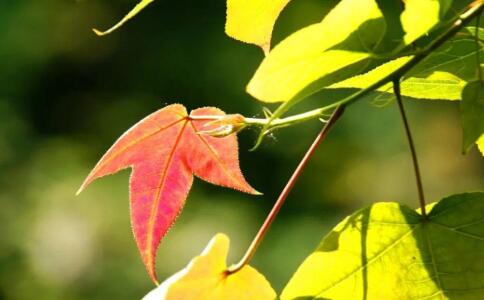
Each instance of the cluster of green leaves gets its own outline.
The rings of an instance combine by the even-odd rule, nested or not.
[[[400,69],[409,64],[416,56],[427,51],[437,39],[459,19],[459,14],[472,1],[406,1],[404,6],[400,1],[349,0],[341,2],[324,17],[322,21],[299,30],[288,37],[276,46],[262,62],[247,86],[248,93],[263,102],[284,102],[271,118],[278,118],[294,105],[308,96],[325,89],[352,89],[363,90],[371,88],[373,92],[391,93],[391,82],[382,82]],[[455,100],[466,99],[471,93],[463,94],[464,87],[473,82],[479,82],[474,89],[482,85],[482,78],[478,78],[477,69],[483,65],[476,63],[476,56],[481,62],[484,55],[482,47],[484,33],[480,27],[467,27],[429,54],[422,62],[399,77],[402,82],[402,95],[417,99]],[[464,130],[466,137],[463,148],[467,150],[482,134],[482,120],[470,121],[467,113],[480,105],[483,101],[478,92],[473,92],[474,100],[463,101],[472,104],[462,105]],[[381,81],[379,86],[372,88]]]
[[[247,92],[261,102],[282,103],[273,114],[268,114],[259,139],[267,132],[273,122],[307,97],[321,91],[348,90],[349,96],[326,103],[321,112],[350,104],[368,94],[380,99],[394,99],[392,85],[399,81],[401,95],[411,99],[460,101],[463,129],[463,151],[467,152],[475,142],[484,154],[484,85],[482,71],[484,32],[478,17],[484,5],[482,0],[408,0],[404,1],[366,0],[341,0],[317,23],[298,30],[271,49],[272,30],[280,13],[290,0],[227,0],[226,33],[235,39],[261,47],[266,55],[247,86]],[[428,299],[439,298],[479,299],[484,297],[484,193],[469,193],[452,196],[428,206],[429,215],[424,215],[398,203],[377,203],[348,217],[331,231],[316,250],[302,264],[281,294],[282,299]],[[262,275],[247,265],[237,272],[228,272],[225,263],[228,247],[228,238],[219,235],[214,238],[205,252],[147,296],[146,299],[274,299],[276,294]],[[161,188],[154,183],[149,189],[161,198],[148,201],[141,192],[138,200],[151,205],[149,223],[152,232],[146,233],[144,213],[132,222],[141,226],[137,238],[155,235],[150,241],[148,255],[140,245],[143,257],[150,255],[148,270],[154,279],[154,252],[161,237],[158,226],[160,200],[162,209],[169,209],[170,194],[175,188],[162,195]],[[198,139],[194,133],[183,143],[184,125],[196,121],[184,113],[173,122],[182,126],[175,136],[172,150],[168,149],[168,163],[159,165],[165,172],[162,177],[169,176],[171,156],[176,157],[178,141],[188,152]],[[208,163],[199,170],[212,182],[237,188],[232,175],[219,182],[220,175]],[[140,147],[135,154],[126,154],[130,160],[136,154],[136,160],[123,161],[123,165],[113,166],[89,179],[112,173],[122,167],[144,163],[145,158],[140,156],[147,150]],[[111,33],[154,0],[143,0],[115,26],[101,34]],[[216,153],[223,146],[211,140],[204,143],[223,170],[230,170]],[[146,118],[134,130],[153,125],[158,136],[162,132]],[[188,160],[187,170],[196,174],[197,164]],[[188,188],[177,186],[183,192],[178,202],[182,204]],[[172,222],[163,221],[162,236]],[[238,164],[229,162],[230,167],[238,172]],[[145,141],[145,131],[137,134]],[[135,186],[145,186],[141,179]],[[236,153],[236,143],[230,150]],[[176,118],[173,113],[166,118]]]

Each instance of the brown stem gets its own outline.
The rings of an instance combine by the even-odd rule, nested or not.
[[[236,272],[249,263],[265,235],[270,226],[273,222],[279,211],[300,175],[318,146],[324,139],[331,128],[341,116],[344,110],[344,106],[338,106],[333,112],[330,118],[307,151],[287,183],[266,219],[241,260],[236,264],[230,267],[227,272],[229,274]]]
[[[406,134],[411,154],[415,176],[418,193],[422,216],[426,219],[427,217],[425,206],[425,201],[423,188],[416,151],[409,125],[406,115],[402,100],[400,88],[400,82],[398,79],[393,81],[393,85],[394,93],[396,97],[400,113],[403,121]]]

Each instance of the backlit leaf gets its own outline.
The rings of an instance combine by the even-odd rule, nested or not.
[[[482,134],[476,143],[478,148],[483,156],[484,156],[484,133],[483,136]]]
[[[253,194],[258,194],[245,180],[239,168],[237,139],[234,134],[221,138],[198,134],[202,130],[211,130],[214,126],[204,126],[209,121],[193,120],[190,116],[210,116],[225,115],[220,109],[210,107],[193,110],[189,116],[182,105],[174,104],[161,109],[142,120],[120,137],[101,159],[88,176],[80,188],[79,192],[97,178],[131,167],[130,190],[131,223],[137,245],[144,263],[151,278],[156,282],[155,263],[156,251],[160,241],[174,222],[183,207],[193,180],[193,174],[208,182]]]
[[[348,217],[331,231],[323,240],[317,250],[308,257],[299,268],[283,291],[281,299],[419,299],[484,299],[484,193],[467,193],[448,197],[435,204],[428,205],[428,220],[424,220],[421,215],[408,207],[397,203],[377,203]]]
[[[405,75],[401,84],[401,92],[403,96],[419,99],[442,100],[460,100],[463,89],[467,82],[476,79],[476,47],[473,35],[476,28],[470,27],[461,32],[455,37],[436,50]],[[393,60],[378,67],[367,73],[350,78],[327,87],[332,89],[339,88],[355,88],[362,89],[367,87],[390,74],[410,60],[412,56],[407,56]],[[390,83],[379,88],[378,91],[388,93],[388,97],[393,97],[391,83]],[[479,54],[482,60],[484,60],[484,49],[480,48]],[[479,36],[484,37],[484,30],[479,27]]]
[[[431,31],[444,17],[452,4],[452,0],[407,0],[403,8],[402,3],[380,0],[342,0],[320,23],[314,24],[297,31],[277,45],[263,61],[247,86],[247,92],[262,102],[285,102],[304,97],[330,85],[348,78],[365,70],[370,65],[376,66],[398,55],[398,50],[404,50],[413,41]],[[453,12],[452,16],[446,16],[445,20],[454,18],[457,12]],[[397,17],[401,11],[401,23]]]
[[[227,14],[225,28],[226,34],[235,39],[260,46],[266,54],[269,52],[272,33],[274,25],[280,13],[290,0],[227,0]]]
[[[407,81],[406,85],[411,92],[407,95],[414,98],[431,99],[457,100],[461,99],[460,95],[466,83],[475,80],[477,75],[476,56],[477,49],[474,37],[475,28],[471,27],[465,29],[430,55],[420,63],[406,75]],[[484,61],[484,50],[480,42],[479,58]],[[484,39],[484,30],[479,27],[479,36]]]
[[[479,80],[468,83],[462,93],[461,112],[463,131],[463,151],[467,153],[471,147],[484,133],[484,83]]]
[[[451,73],[440,71],[435,71],[424,77],[411,76],[407,78],[405,76],[401,84],[401,94],[408,97],[433,100],[460,100],[462,91],[466,83],[465,81]],[[391,61],[376,68],[367,73],[353,77],[341,82],[329,86],[328,89],[349,88],[354,88],[363,89],[368,87],[372,84],[392,73],[411,59],[411,57],[402,57],[395,60]],[[394,98],[393,94],[392,83],[387,83],[376,90],[380,92],[387,93],[387,97]],[[384,98],[384,95],[379,95],[380,99]]]
[[[345,80],[334,84],[328,87],[328,89],[347,88],[355,88],[362,89],[366,88],[389,75],[407,63],[413,56],[406,56],[388,62],[364,74],[358,75]],[[391,83],[383,86],[378,89],[380,91],[389,91],[391,88]],[[404,90],[404,83],[402,83],[402,95]]]
[[[148,5],[154,1],[155,0],[142,0],[126,15],[116,24],[107,30],[103,31],[100,31],[96,29],[92,29],[96,34],[100,36],[108,34],[114,31],[120,27],[130,19],[134,17],[136,15]]]
[[[257,99],[266,102],[285,102],[297,97],[300,93],[305,94],[311,91],[302,91],[316,80],[320,80],[315,88],[319,89],[357,73],[365,66],[356,64],[370,57],[369,51],[375,47],[383,34],[382,23],[384,23],[381,12],[374,0],[343,0],[332,10],[325,17],[322,22],[308,26],[294,33],[277,45],[263,61],[247,86],[247,91]],[[354,65],[353,68],[342,69]],[[314,91],[310,86],[309,90]]]
[[[437,25],[451,4],[453,0],[405,0],[405,9],[401,16],[401,20],[405,33],[404,40],[405,44],[409,44],[421,36],[429,32],[433,27]]]
[[[188,299],[211,300],[225,300],[229,299],[238,300],[272,300],[276,298],[276,295],[270,284],[263,275],[249,265],[247,265],[237,272],[229,275],[226,272],[227,268],[226,261],[229,248],[229,240],[227,236],[223,234],[216,234],[212,239],[200,256],[194,257],[188,266],[165,281],[157,288],[144,297],[143,300],[181,300]]]

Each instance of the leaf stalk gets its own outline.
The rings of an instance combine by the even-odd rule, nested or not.
[[[411,154],[415,176],[420,206],[421,210],[421,214],[425,220],[427,219],[426,206],[421,175],[419,168],[418,159],[415,147],[410,128],[404,107],[401,95],[400,84],[400,80],[396,79],[398,80],[394,80],[393,85],[394,93],[397,100],[398,106],[403,123],[408,142],[409,147]]]
[[[305,167],[319,145],[325,138],[330,130],[343,113],[345,108],[344,106],[338,106],[333,112],[330,118],[311,145],[288,181],[258,232],[241,260],[236,264],[231,266],[227,271],[228,274],[235,273],[249,263],[272,223],[278,214],[287,197],[288,196]]]

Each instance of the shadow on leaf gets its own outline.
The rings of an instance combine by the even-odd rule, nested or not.
[[[451,299],[484,299],[484,193],[468,193],[448,197],[436,204],[428,204],[429,220],[424,220],[420,214],[406,206],[396,203],[376,203],[348,217],[335,227],[323,240],[318,249],[307,258],[299,268],[282,293],[281,299],[320,299],[321,297],[331,299],[404,299],[429,298],[441,296]]]

